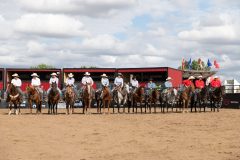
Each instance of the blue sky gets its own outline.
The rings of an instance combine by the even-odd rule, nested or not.
[[[1,1],[0,6],[0,57],[1,67],[27,67],[35,65],[39,63],[44,63],[59,67],[79,67],[84,65],[88,66],[107,67],[157,67],[166,66],[177,68],[180,64],[182,58],[203,59],[206,63],[208,58],[213,61],[215,59],[218,61],[221,67],[218,73],[222,79],[230,79],[235,78],[239,80],[240,45],[240,0],[130,0],[93,0],[89,1],[79,0],[64,0],[58,1],[40,0],[36,1],[28,0],[11,0],[9,1]]]

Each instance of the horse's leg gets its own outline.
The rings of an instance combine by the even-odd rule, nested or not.
[[[30,114],[32,114],[32,100],[29,100],[29,104]]]
[[[9,102],[8,106],[9,104],[9,111],[8,115],[11,115],[12,109],[12,102]]]
[[[102,100],[103,102],[103,114],[105,114],[105,110],[106,100]]]

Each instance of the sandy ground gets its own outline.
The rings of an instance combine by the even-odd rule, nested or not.
[[[218,113],[209,112],[205,113],[189,113],[183,114],[179,113],[157,114],[122,114],[100,115],[96,114],[88,115],[77,114],[71,115],[64,115],[65,110],[60,110],[61,114],[56,116],[44,114],[40,115],[33,115],[27,114],[28,110],[22,110],[22,115],[7,115],[8,110],[4,109],[0,109],[0,160],[86,160],[91,159],[98,160],[130,160],[134,159],[143,160],[158,160],[162,159],[167,160],[240,160],[240,110],[222,110]]]

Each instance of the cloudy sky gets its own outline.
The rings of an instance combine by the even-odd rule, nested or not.
[[[208,58],[212,61],[216,59],[219,63],[221,67],[218,74],[224,78],[235,78],[240,80],[240,0],[0,0],[0,61],[1,67],[27,67],[36,65],[41,63],[45,63],[57,67],[77,67],[84,66],[111,67],[153,67],[166,66],[177,68],[180,64],[182,58],[189,59],[196,59],[201,58],[206,62]]]

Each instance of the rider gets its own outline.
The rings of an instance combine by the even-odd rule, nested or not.
[[[65,81],[66,86],[71,86],[73,89],[75,93],[76,96],[77,94],[77,90],[75,88],[75,84],[74,86],[75,80],[73,77],[74,75],[71,73],[69,73],[67,78],[66,79],[66,83]],[[66,87],[63,91],[64,93],[66,91]]]
[[[211,88],[211,91],[213,91],[217,88],[221,87],[221,82],[218,76],[215,76],[213,80],[212,80],[210,84]]]
[[[201,93],[201,91],[205,86],[205,84],[203,80],[201,79],[203,78],[201,74],[200,76],[196,77],[198,78],[195,82],[195,88],[196,86],[195,94],[195,98],[197,98],[196,96],[200,91]]]
[[[60,97],[62,97],[62,93],[60,89],[58,87],[59,79],[57,78],[57,74],[56,73],[52,73],[51,76],[50,80],[49,81],[50,86],[48,90],[47,89],[47,94],[48,96],[52,87],[52,83],[55,82],[56,82],[57,86],[57,89],[60,95]]]
[[[20,87],[22,86],[22,82],[21,79],[20,79],[18,74],[16,73],[15,73],[12,75],[13,79],[11,80],[11,84],[13,84],[16,88],[18,92],[20,94],[20,98],[22,101],[23,93]],[[10,101],[9,92],[8,90],[7,93],[7,100],[5,101],[9,102]]]
[[[82,89],[84,90],[87,84],[88,84],[92,87],[94,83],[92,78],[90,77],[90,73],[89,72],[85,72],[84,77],[83,76],[81,83],[82,81],[83,87]]]
[[[109,81],[108,77],[104,72],[101,76],[102,78],[101,79],[101,83],[102,87],[106,86],[107,88],[109,85]]]
[[[131,84],[133,92],[137,91],[136,90],[139,86],[138,79],[137,81],[136,76],[133,76],[132,80],[131,78]]]
[[[41,82],[39,78],[38,79],[39,75],[38,77],[37,73],[34,73],[30,75],[33,77],[31,81],[31,85],[38,91],[36,92],[39,92],[42,100],[43,97],[43,91],[41,87],[40,88]]]
[[[170,93],[172,90],[173,86],[171,80],[172,82],[172,78],[171,77],[167,77],[166,82],[164,84],[165,88],[165,92],[166,92]]]
[[[114,83],[115,86],[113,90],[118,89],[120,89],[121,90],[123,86],[124,83],[123,80],[122,76],[124,76],[120,73],[117,74],[119,75],[115,78]]]
[[[194,85],[193,80],[196,78],[192,76],[189,77],[189,78],[183,81],[184,88],[185,87],[191,87],[189,86]]]
[[[151,93],[152,90],[156,88],[156,84],[154,83],[152,78],[150,78],[148,83],[146,85],[146,91],[148,94],[150,90]]]

